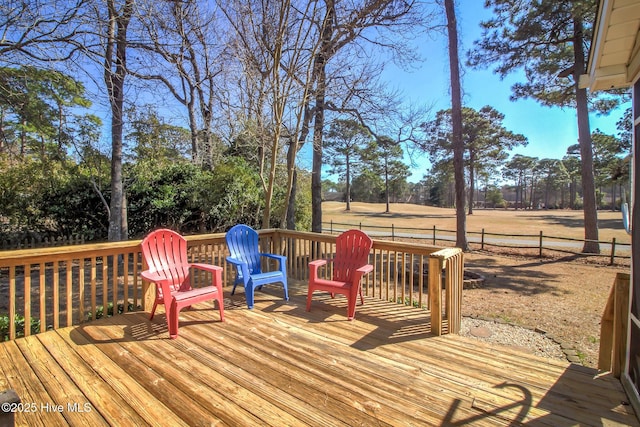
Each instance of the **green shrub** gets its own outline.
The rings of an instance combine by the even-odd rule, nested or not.
[[[8,315],[2,315],[0,318],[0,341],[9,341],[9,328],[10,324]],[[14,322],[16,333],[16,338],[25,336],[25,320],[24,316],[16,315],[14,317]],[[36,334],[40,332],[40,320],[31,316],[30,324],[31,334]]]
[[[96,307],[96,314],[95,319],[99,319],[105,316],[104,306],[101,305]],[[107,311],[106,316],[110,317],[114,315],[114,305],[110,302],[107,306]],[[117,314],[121,314],[125,312],[124,303],[118,303],[116,308]],[[136,309],[133,303],[129,302],[127,306],[127,312],[134,311]],[[86,312],[86,320],[94,320],[92,312]],[[140,306],[137,307],[140,308]]]

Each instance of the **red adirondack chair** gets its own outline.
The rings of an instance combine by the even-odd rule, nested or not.
[[[174,339],[178,336],[179,312],[184,308],[203,301],[212,300],[217,301],[220,314],[220,321],[224,321],[224,305],[222,283],[222,267],[206,264],[188,262],[186,241],[180,234],[168,229],[158,229],[145,237],[141,244],[142,254],[149,268],[141,273],[143,279],[156,284],[156,295],[150,318],[152,320],[158,304],[164,304],[170,337]],[[195,288],[191,288],[190,273],[191,268],[212,272],[212,285]]]
[[[364,304],[361,286],[362,277],[373,270],[373,266],[368,263],[368,258],[373,242],[365,233],[359,230],[352,229],[344,232],[337,237],[336,244],[335,257],[329,260],[323,259],[309,262],[310,272],[307,299],[307,311],[311,310],[312,295],[314,291],[325,291],[330,293],[332,298],[337,294],[342,294],[346,296],[348,301],[347,317],[352,321],[355,315],[357,297],[360,296],[361,304]],[[332,280],[323,279],[318,276],[318,268],[329,263],[333,262],[333,271]]]

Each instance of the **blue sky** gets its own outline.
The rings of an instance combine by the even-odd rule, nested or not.
[[[463,70],[463,105],[478,109],[485,105],[490,105],[505,115],[504,126],[511,131],[525,135],[529,141],[529,145],[512,150],[512,154],[516,153],[541,158],[563,158],[569,146],[577,143],[577,121],[575,109],[565,109],[544,107],[533,100],[510,101],[511,85],[515,82],[524,80],[515,75],[509,76],[503,81],[489,69],[481,70],[467,68]],[[439,110],[450,108],[449,73],[447,43],[444,32],[441,36],[426,40],[420,47],[424,62],[411,72],[404,71],[389,63],[384,72],[383,77],[391,88],[396,88],[404,94],[406,100],[418,104],[433,104],[433,114]],[[482,32],[478,23],[491,17],[491,12],[483,7],[483,1],[471,1],[463,7],[458,8],[459,31],[461,60]],[[607,116],[590,115],[590,123],[592,131],[598,128],[605,133],[617,135],[616,123],[629,104]],[[413,169],[410,181],[415,182],[420,181],[430,164],[425,156],[413,160],[419,164]]]

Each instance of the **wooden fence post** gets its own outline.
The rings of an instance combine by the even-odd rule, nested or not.
[[[481,235],[481,250],[484,250],[484,244],[485,234],[485,230],[483,227]]]
[[[539,258],[542,258],[543,248],[543,232],[541,229],[539,236]]]
[[[612,239],[611,248],[610,261],[610,265],[613,265],[615,260],[615,253],[616,239],[614,236]]]

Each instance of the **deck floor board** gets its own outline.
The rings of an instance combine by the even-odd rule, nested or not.
[[[486,344],[462,336],[431,336],[428,312],[370,298],[358,308],[355,321],[347,322],[345,300],[315,293],[311,312],[305,312],[305,293],[293,285],[288,303],[281,300],[281,290],[257,292],[254,310],[247,309],[241,292],[225,300],[225,322],[221,322],[211,302],[198,305],[181,313],[180,337],[170,341],[162,308],[152,322],[145,313],[130,313],[0,344],[0,386],[14,388],[24,403],[62,405],[64,411],[17,412],[17,425],[214,425],[409,426],[440,425],[509,426],[514,425],[565,426],[640,425],[618,380],[590,369],[561,361],[544,359],[512,348]],[[90,412],[71,411],[69,407],[82,408],[89,403]]]

